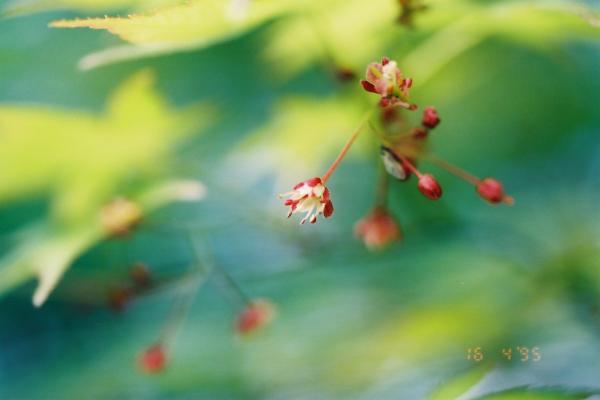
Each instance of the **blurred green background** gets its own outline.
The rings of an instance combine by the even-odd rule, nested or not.
[[[322,399],[585,398],[600,391],[600,24],[598,2],[424,0],[428,10],[415,14],[412,29],[397,23],[400,5],[395,0],[295,1],[257,0],[248,2],[193,0],[160,21],[120,22],[111,28],[117,35],[101,30],[48,28],[55,20],[145,12],[182,3],[178,1],[88,0],[14,0],[0,3],[0,391],[1,399],[233,398]],[[324,170],[375,99],[357,84],[367,63],[389,55],[413,79],[412,100],[421,105],[436,105],[443,122],[431,138],[434,152],[479,175],[499,177],[517,203],[512,207],[493,207],[481,201],[470,186],[431,166],[444,188],[444,198],[431,203],[415,190],[414,181],[392,184],[389,206],[402,225],[405,240],[379,253],[370,252],[352,235],[352,226],[372,207],[378,160],[374,138],[364,133],[329,183],[337,214],[330,220],[299,227],[274,195]],[[251,298],[269,298],[277,307],[277,318],[257,336],[239,338],[232,327],[240,306],[230,300],[222,273],[213,272],[200,287],[168,351],[169,363],[163,374],[145,375],[135,366],[138,353],[156,340],[198,259],[189,241],[201,244],[200,263],[209,260],[232,276]],[[97,216],[103,205],[119,195],[137,200],[144,210],[143,222],[126,238],[106,238],[98,231]],[[138,261],[148,265],[155,285],[132,298],[121,312],[108,307],[111,293],[130,284],[130,266]],[[198,179],[207,190],[200,202],[174,202],[161,191],[167,181]],[[39,309],[31,305],[38,278],[55,289]],[[542,359],[522,361],[516,347],[539,348]],[[359,78],[341,83],[333,74],[336,67],[351,68]],[[468,348],[483,350],[483,361],[467,360]],[[512,361],[501,356],[506,348],[514,349]],[[118,38],[128,28],[140,36]],[[232,7],[243,15],[231,17]]]

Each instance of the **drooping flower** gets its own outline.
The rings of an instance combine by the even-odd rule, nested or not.
[[[418,106],[408,103],[409,91],[412,85],[412,79],[403,77],[402,73],[398,67],[396,62],[384,57],[380,63],[370,63],[367,68],[366,73],[366,79],[361,81],[361,84],[366,91],[381,95],[380,102],[381,107],[398,106],[408,109],[413,110]]]
[[[144,351],[140,356],[138,360],[139,365],[142,370],[147,373],[152,374],[158,373],[163,371],[166,365],[167,358],[166,357],[166,352],[164,346],[160,343],[151,346],[144,350]]]
[[[285,206],[289,206],[288,218],[295,213],[305,213],[300,223],[303,224],[308,221],[313,224],[317,222],[317,217],[322,214],[326,218],[330,217],[333,213],[334,209],[330,196],[329,190],[324,184],[321,178],[315,177],[300,183],[294,186],[293,190],[286,193],[281,194],[280,197],[287,197],[284,203]]]
[[[396,221],[383,206],[377,206],[368,214],[362,219],[357,222],[354,229],[355,233],[364,243],[369,250],[379,250],[385,247],[391,243],[401,238],[401,231]]]
[[[237,318],[235,327],[237,332],[243,335],[247,335],[260,329],[272,321],[275,315],[275,308],[271,302],[263,299],[258,299],[250,302],[240,313]]]

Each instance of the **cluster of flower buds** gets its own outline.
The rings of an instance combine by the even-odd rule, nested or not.
[[[131,300],[135,297],[152,288],[152,275],[147,265],[141,262],[136,262],[130,266],[130,278],[128,282],[124,282],[120,285],[109,290],[107,297],[107,304],[110,309],[117,312],[123,311]]]
[[[434,107],[426,107],[422,114],[420,125],[405,132],[386,132],[385,143],[381,147],[381,154],[383,165],[389,174],[402,181],[409,179],[412,174],[416,175],[418,179],[417,187],[422,194],[433,200],[439,199],[442,195],[442,189],[438,181],[430,174],[423,174],[417,168],[417,160],[421,158],[431,161],[444,169],[474,185],[480,196],[491,203],[496,204],[501,202],[512,204],[512,198],[506,195],[500,182],[492,178],[480,179],[455,166],[433,156],[426,151],[425,142],[431,131],[439,125],[441,120],[437,111]],[[401,116],[396,112],[396,108],[383,110],[382,117],[387,125],[402,126]],[[367,80],[371,75],[370,66],[367,71]],[[399,124],[393,125],[395,119],[401,120]],[[387,65],[397,65],[393,62],[389,61]],[[371,88],[364,87],[367,91],[372,92]]]
[[[395,61],[391,61],[385,56],[380,63],[373,62],[368,65],[365,80],[361,80],[361,84],[365,90],[380,95],[380,106],[383,108],[391,106],[399,106],[413,111],[417,106],[408,102],[409,90],[412,85],[412,79],[403,77],[402,73]]]
[[[480,179],[457,167],[431,154],[427,148],[427,141],[432,130],[438,127],[441,121],[438,111],[433,107],[424,108],[418,126],[410,127],[398,111],[402,109],[416,110],[417,106],[408,102],[408,92],[412,85],[412,80],[403,76],[396,62],[384,57],[380,63],[372,63],[367,67],[366,79],[360,82],[366,91],[380,96],[379,104],[381,115],[383,134],[371,126],[381,141],[380,153],[383,166],[387,173],[400,181],[407,181],[414,174],[417,178],[417,189],[426,197],[432,200],[441,199],[443,192],[442,187],[431,173],[422,173],[417,166],[421,160],[428,161],[475,186],[477,193],[484,199],[493,204],[504,203],[509,205],[513,203],[513,198],[505,194],[502,184],[494,178]],[[315,224],[318,215],[322,214],[326,217],[333,215],[333,206],[325,183],[335,170],[365,124],[370,119],[370,113],[350,138],[332,165],[322,178],[313,178],[298,184],[289,192],[282,195],[287,198],[284,204],[290,207],[288,217],[297,212],[306,213],[300,223],[308,221]],[[356,235],[361,238],[369,249],[380,249],[401,237],[400,228],[385,206],[385,199],[379,198],[372,211],[354,226]],[[380,184],[387,186],[387,179]],[[378,192],[387,192],[381,188],[378,188]]]

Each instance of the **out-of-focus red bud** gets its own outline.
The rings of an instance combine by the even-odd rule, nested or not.
[[[274,306],[268,300],[255,300],[246,306],[238,316],[236,322],[236,331],[242,335],[246,335],[256,331],[268,324],[273,319],[275,312]]]
[[[140,356],[138,362],[141,369],[145,372],[149,374],[153,374],[158,373],[163,371],[166,365],[166,353],[163,345],[159,343],[151,346],[146,349]]]
[[[436,109],[432,107],[428,107],[424,109],[422,118],[422,122],[423,126],[428,127],[426,128],[432,129],[436,127],[440,122],[441,121],[438,114]]]
[[[438,200],[442,195],[442,189],[438,182],[433,176],[429,174],[419,176],[418,187],[419,191],[425,196],[432,200]]]
[[[354,229],[356,236],[362,240],[369,250],[379,250],[385,247],[389,244],[401,238],[400,228],[394,218],[389,214],[385,208],[381,207],[377,207],[362,219],[357,222]]]

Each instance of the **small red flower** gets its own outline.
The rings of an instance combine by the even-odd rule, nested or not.
[[[138,362],[140,367],[143,371],[147,373],[152,374],[158,373],[163,371],[166,365],[166,355],[165,350],[163,345],[159,343],[151,346],[146,349],[140,356]]]
[[[237,317],[236,324],[236,331],[241,334],[245,335],[256,331],[268,324],[273,319],[275,312],[274,306],[269,301],[260,299],[262,300],[255,300],[248,304]]]
[[[355,233],[364,243],[369,250],[378,250],[383,248],[392,242],[401,238],[401,231],[396,221],[387,211],[384,207],[376,207],[366,216],[357,222],[354,229]]]
[[[366,79],[361,81],[361,84],[366,91],[373,93],[379,94],[381,97],[380,103],[381,107],[385,107],[397,105],[409,109],[416,109],[415,105],[408,103],[409,90],[412,85],[412,79],[403,77],[402,74],[395,61],[391,61],[385,56],[380,63],[370,63],[367,68],[366,73]]]
[[[428,107],[424,109],[422,118],[422,122],[423,126],[428,127],[426,128],[432,129],[436,127],[440,122],[441,121],[438,114],[436,109],[432,107]]]
[[[318,215],[322,214],[326,218],[330,217],[334,211],[332,202],[330,199],[329,189],[324,185],[321,178],[315,177],[300,183],[294,186],[293,190],[286,193],[281,194],[280,197],[288,197],[283,204],[290,207],[288,218],[295,213],[300,213],[304,212],[305,216],[300,220],[303,225],[307,220],[314,224],[317,220]]]
[[[442,195],[442,189],[438,182],[432,175],[428,174],[424,174],[419,177],[418,186],[419,191],[425,196],[432,200],[438,200]]]
[[[476,189],[480,196],[489,202],[493,204],[497,204],[501,202],[508,204],[512,204],[514,201],[512,197],[506,195],[503,188],[502,184],[498,181],[492,178],[483,178],[476,187]]]

